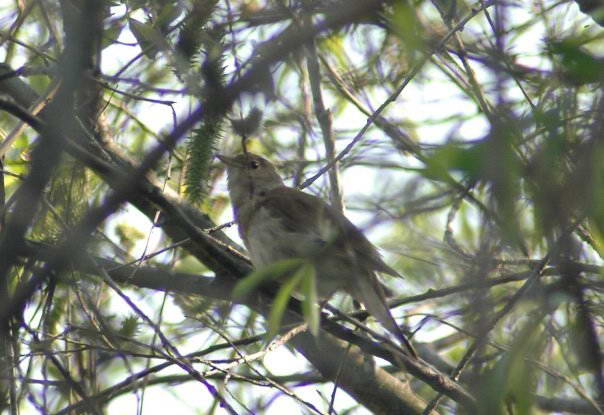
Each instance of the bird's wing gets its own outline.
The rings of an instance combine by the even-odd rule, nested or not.
[[[271,217],[279,218],[282,228],[287,232],[295,234],[302,234],[309,235],[309,237],[317,240],[317,244],[324,244],[329,233],[336,233],[335,223],[331,223],[331,220],[326,220],[325,208],[328,207],[321,199],[292,188],[283,186],[272,190],[267,193],[256,206],[254,210],[258,211],[265,209]]]
[[[320,198],[286,186],[270,190],[258,207],[264,207],[280,218],[282,224],[288,232],[300,234],[311,234],[318,246],[329,246],[334,248],[334,252],[339,252],[346,255],[353,255],[358,263],[370,270],[386,273],[395,276],[401,277],[394,269],[385,264],[375,246],[365,237],[363,233],[342,214],[333,208]]]
[[[363,261],[370,270],[385,273],[394,276],[403,278],[402,276],[384,262],[378,250],[365,236],[362,232],[343,215],[334,215],[334,220],[339,221],[339,226],[342,236],[338,243],[350,247],[353,251],[355,256]],[[330,211],[335,212],[331,207]]]

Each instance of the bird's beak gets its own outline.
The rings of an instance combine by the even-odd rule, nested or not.
[[[228,166],[232,166],[236,165],[236,162],[234,157],[229,157],[221,154],[217,154],[216,157],[221,161]]]

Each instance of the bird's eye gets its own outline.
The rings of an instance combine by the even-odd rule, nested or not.
[[[253,169],[257,169],[260,165],[261,164],[257,161],[254,160],[250,162],[250,167]]]

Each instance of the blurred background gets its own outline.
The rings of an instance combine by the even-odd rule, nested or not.
[[[471,413],[500,414],[557,413],[604,414],[604,378],[602,360],[604,212],[604,29],[604,2],[571,0],[495,1],[435,0],[382,1],[304,0],[244,1],[234,0],[10,0],[0,4],[0,263],[0,414],[138,413],[261,414]],[[380,248],[386,262],[406,278],[382,280],[392,290],[392,314],[410,333],[423,361],[412,367],[394,359],[383,343],[362,332],[340,334],[325,327],[334,350],[305,332],[290,342],[288,319],[276,339],[266,339],[272,294],[261,292],[261,304],[230,297],[233,285],[251,271],[231,213],[224,168],[214,155],[241,153],[244,140],[248,149],[277,163],[287,184],[320,196],[345,213]],[[344,312],[354,312],[351,299],[338,294],[329,303]],[[373,358],[370,373],[351,362]],[[368,318],[365,324],[383,334],[381,326]],[[429,374],[431,366],[450,383]],[[335,369],[322,359],[340,362]]]

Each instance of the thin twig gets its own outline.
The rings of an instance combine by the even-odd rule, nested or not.
[[[398,97],[411,81],[419,72],[425,63],[429,60],[433,53],[445,46],[445,44],[473,18],[484,10],[496,3],[496,0],[491,0],[474,9],[444,36],[432,50],[427,53],[416,63],[400,86],[386,99],[368,119],[366,123],[350,142],[336,157],[323,167],[314,175],[302,183],[301,188],[306,188],[320,177],[326,172],[331,169],[349,153],[352,149],[363,137],[373,123],[391,103],[395,102]]]

